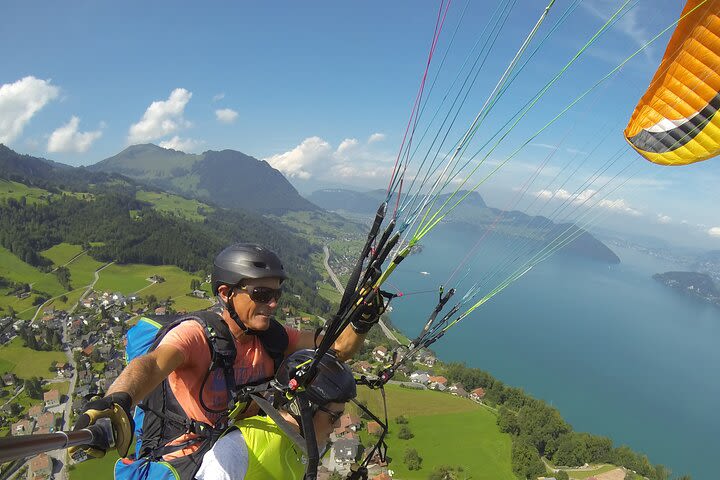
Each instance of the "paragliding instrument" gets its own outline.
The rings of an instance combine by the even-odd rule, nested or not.
[[[73,431],[60,431],[52,433],[7,437],[0,439],[0,463],[24,458],[55,450],[84,445],[94,446],[104,450],[114,446],[112,427],[109,419],[100,419],[94,424],[84,429]]]

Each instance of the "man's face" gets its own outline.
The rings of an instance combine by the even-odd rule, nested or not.
[[[330,435],[338,424],[339,426],[339,417],[344,413],[345,405],[344,403],[337,403],[333,402],[325,405],[322,410],[318,410],[315,414],[313,421],[318,446],[322,449],[327,443]]]
[[[250,293],[256,287],[262,290],[263,288],[275,289],[279,289],[281,282],[279,278],[263,278],[244,281],[242,287],[236,287],[232,300],[234,308],[237,313],[239,318],[247,328],[258,331],[262,331],[267,329],[278,305],[278,298],[273,298],[266,303],[261,303],[252,300]]]

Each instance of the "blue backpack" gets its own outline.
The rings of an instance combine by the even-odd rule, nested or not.
[[[136,443],[134,455],[116,461],[114,474],[116,480],[189,480],[193,479],[202,461],[202,457],[228,427],[228,410],[211,410],[205,406],[201,396],[200,401],[204,408],[213,413],[223,413],[219,421],[214,425],[190,418],[180,405],[166,379],[136,406],[134,415]],[[201,387],[215,370],[222,371],[231,405],[235,403],[239,386],[235,385],[234,366],[236,352],[234,340],[228,326],[220,315],[210,311],[199,311],[184,315],[143,317],[127,332],[126,358],[127,362],[154,349],[171,329],[186,321],[194,321],[202,325],[210,350],[211,363]],[[283,326],[273,319],[269,328],[257,335],[267,353],[273,360],[277,369],[288,346],[288,336]],[[163,455],[198,444],[195,452],[167,461],[163,460]],[[186,433],[195,433],[197,437],[181,444],[166,445]]]

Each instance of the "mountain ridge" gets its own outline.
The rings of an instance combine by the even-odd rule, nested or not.
[[[206,151],[198,155],[163,148],[153,144],[142,144],[128,147],[120,153],[89,166],[88,170],[123,174],[132,179],[145,182],[168,191],[215,203],[226,208],[242,207],[253,211],[276,214],[291,211],[319,211],[319,207],[301,196],[285,177],[266,162],[235,150]]]

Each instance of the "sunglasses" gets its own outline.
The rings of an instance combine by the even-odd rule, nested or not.
[[[252,301],[256,303],[261,303],[265,304],[269,303],[273,300],[278,301],[281,296],[282,292],[282,288],[275,289],[267,287],[254,287],[247,285],[249,286],[238,287],[247,293]]]
[[[330,421],[330,424],[333,425],[337,422],[344,413],[344,411],[334,411],[327,408],[323,406],[318,406],[318,410],[325,412],[328,416]]]

